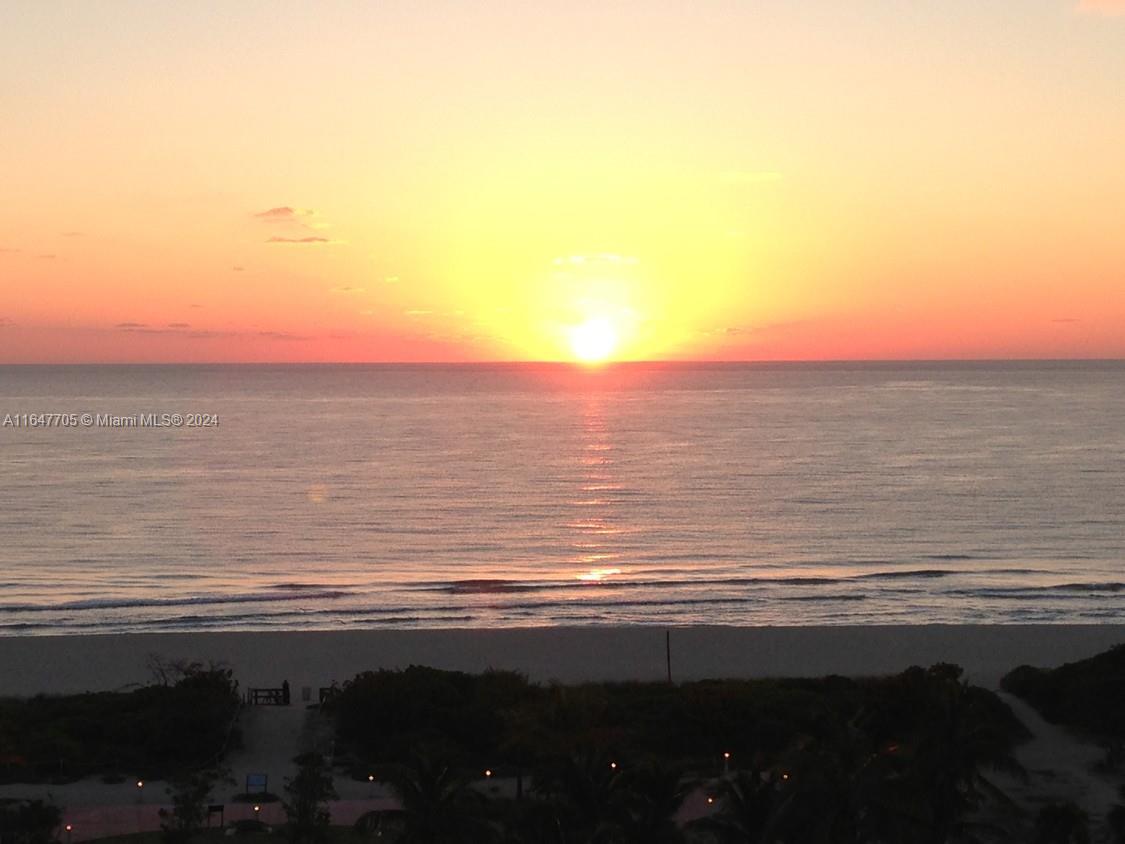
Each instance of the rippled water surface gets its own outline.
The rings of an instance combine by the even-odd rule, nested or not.
[[[595,624],[780,624],[1124,621],[1125,608],[1125,367],[1119,364],[1024,364],[624,366],[595,371],[550,366],[0,367],[0,414],[215,414],[220,424],[209,428],[0,427],[0,633]]]

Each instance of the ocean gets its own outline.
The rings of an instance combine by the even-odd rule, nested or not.
[[[143,631],[729,624],[746,625],[1124,622],[1125,612],[1125,364],[1114,362],[631,365],[586,369],[563,365],[54,366],[0,367],[0,634],[14,635]]]

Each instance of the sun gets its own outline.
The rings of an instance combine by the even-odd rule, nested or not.
[[[596,363],[605,361],[612,355],[618,344],[618,335],[611,323],[606,318],[594,317],[572,328],[570,332],[570,344],[573,353],[578,360],[588,363]]]

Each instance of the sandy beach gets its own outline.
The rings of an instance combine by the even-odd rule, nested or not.
[[[666,678],[665,629],[653,627],[547,628],[490,630],[397,630],[301,632],[223,632],[0,638],[0,695],[22,695],[116,689],[150,681],[149,657],[223,662],[232,667],[242,687],[275,686],[287,678],[295,693],[345,681],[363,670],[422,664],[445,669],[480,671],[490,668],[518,670],[536,681],[657,680]],[[673,680],[729,677],[871,675],[898,672],[913,664],[928,665],[942,661],[960,664],[972,681],[993,689],[1002,675],[1021,663],[1047,667],[1090,656],[1125,641],[1125,625],[930,626],[716,627],[670,628]]]

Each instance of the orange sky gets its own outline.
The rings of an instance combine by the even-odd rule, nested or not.
[[[610,326],[614,358],[776,359],[1125,356],[1125,0],[949,0],[941,3],[861,2],[442,2],[59,2],[3,4],[0,17],[0,362],[521,360],[573,359],[584,326]]]

